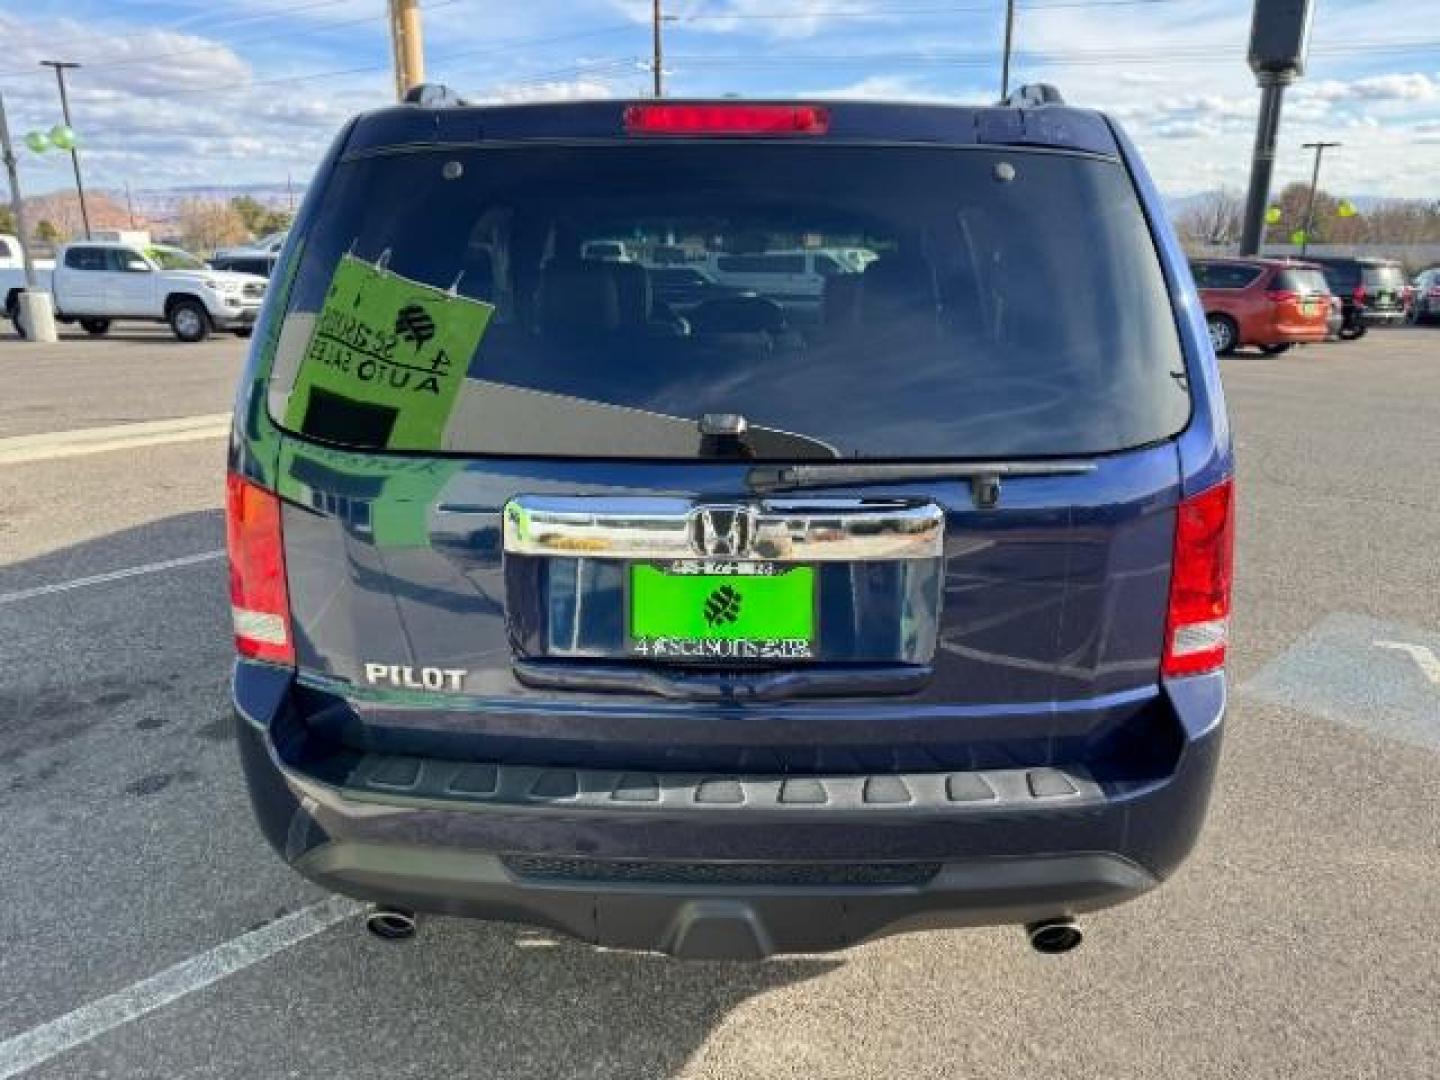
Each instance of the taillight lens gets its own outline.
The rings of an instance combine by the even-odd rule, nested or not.
[[[1164,676],[1194,675],[1224,667],[1228,642],[1233,568],[1234,510],[1233,481],[1228,480],[1180,503],[1178,511],[1165,647],[1161,670]]]
[[[1268,290],[1265,295],[1271,302],[1297,301],[1300,299],[1299,294],[1295,292],[1286,290]]]
[[[232,471],[227,476],[227,544],[229,556],[231,606],[237,652],[246,657],[290,665],[296,662],[291,629],[282,540],[280,501],[277,496]]]
[[[1365,285],[1361,284],[1354,287],[1352,294],[1352,299],[1358,305],[1363,305],[1366,299],[1366,290]]]
[[[635,135],[824,135],[829,127],[829,110],[821,106],[769,104],[647,104],[626,107],[623,118],[626,133]]]

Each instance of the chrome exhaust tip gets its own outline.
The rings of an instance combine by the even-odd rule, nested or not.
[[[416,918],[414,912],[392,907],[378,907],[367,914],[365,922],[366,929],[373,935],[383,940],[392,941],[404,940],[413,937],[416,931]]]
[[[1069,917],[1060,917],[1036,922],[1026,925],[1026,934],[1031,947],[1038,953],[1052,955],[1069,952],[1079,946],[1084,938],[1084,933],[1075,920]]]

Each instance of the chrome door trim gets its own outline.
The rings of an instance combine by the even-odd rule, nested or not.
[[[934,503],[835,499],[826,500],[702,502],[672,498],[518,496],[506,504],[504,515],[504,551],[509,554],[553,557],[664,560],[687,559],[760,560],[797,563],[869,561],[938,558],[943,552],[944,511]]]

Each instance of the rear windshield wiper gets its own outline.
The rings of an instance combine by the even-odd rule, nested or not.
[[[1084,474],[1096,470],[1095,462],[1067,460],[1046,462],[961,462],[928,464],[876,463],[831,464],[755,467],[747,473],[747,483],[753,492],[766,493],[848,486],[855,484],[891,481],[907,482],[931,479],[969,479],[975,504],[978,508],[991,508],[998,502],[1002,479],[1014,477],[1034,477]]]

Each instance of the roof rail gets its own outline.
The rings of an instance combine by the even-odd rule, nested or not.
[[[1048,105],[1065,105],[1064,97],[1054,85],[1045,83],[1022,84],[1002,100],[1001,105],[1006,107],[1027,108]]]
[[[442,108],[463,106],[469,104],[450,88],[443,83],[421,83],[409,88],[402,101],[407,104],[414,104],[429,108]]]

